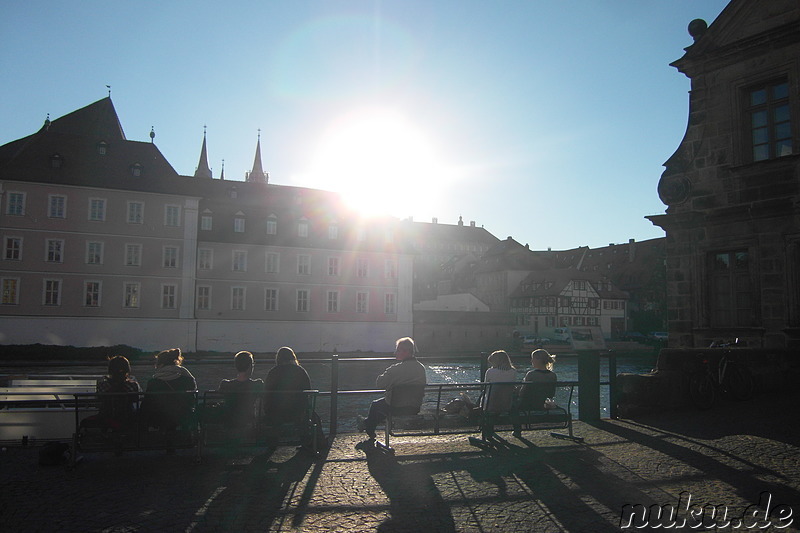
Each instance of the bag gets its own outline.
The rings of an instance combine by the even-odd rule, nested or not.
[[[62,442],[54,441],[44,444],[39,452],[39,465],[44,466],[57,466],[66,463],[71,455],[69,445]]]

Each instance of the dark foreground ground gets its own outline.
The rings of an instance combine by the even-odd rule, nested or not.
[[[465,436],[397,438],[395,456],[353,450],[359,434],[338,435],[328,453],[317,462],[289,447],[270,453],[263,450],[212,450],[202,465],[194,464],[192,452],[180,451],[171,457],[159,452],[132,453],[118,458],[110,454],[85,455],[75,470],[37,465],[38,448],[12,447],[0,453],[0,530],[12,532],[44,531],[107,532],[169,531],[182,532],[223,531],[541,531],[595,532],[661,528],[688,531],[797,531],[800,526],[800,392],[782,396],[762,395],[747,403],[724,402],[713,410],[663,413],[636,420],[603,421],[593,426],[576,422],[575,433],[586,438],[583,444],[555,439],[546,432],[525,432],[523,441],[502,433],[503,440],[490,450],[471,446]],[[713,523],[707,507],[705,527],[695,527],[703,506],[714,506],[717,514]],[[650,514],[646,522],[634,521],[628,529],[630,512],[646,508]],[[749,505],[749,518],[739,521]]]

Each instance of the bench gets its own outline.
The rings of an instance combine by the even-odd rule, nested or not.
[[[199,431],[197,418],[195,415],[197,403],[197,391],[159,392],[98,393],[94,392],[73,393],[74,418],[73,422],[71,467],[75,464],[79,452],[87,453],[110,452],[120,454],[126,451],[159,450],[172,451],[176,449],[184,449],[197,448],[199,457],[198,439]],[[160,427],[152,425],[141,409],[144,402],[159,399],[169,402],[184,401],[188,399],[186,411],[175,427]],[[130,403],[133,415],[121,424],[109,424],[104,419],[96,418],[104,401],[114,401],[114,399]]]
[[[208,391],[202,393],[199,398],[198,410],[200,427],[200,451],[198,455],[202,457],[204,449],[210,447],[267,446],[287,445],[310,446],[312,453],[318,454],[321,443],[318,443],[319,419],[314,414],[319,390],[305,390],[300,393],[294,392],[273,392],[273,394],[283,394],[298,395],[298,400],[306,404],[302,420],[272,424],[265,415],[262,404],[264,392],[230,392]]]
[[[563,381],[547,384],[528,382],[500,383],[460,383],[426,384],[425,389],[425,399],[420,414],[407,416],[388,415],[386,423],[384,447],[390,450],[390,438],[401,436],[423,436],[480,433],[482,438],[469,437],[472,444],[484,444],[495,431],[514,431],[515,421],[525,431],[567,429],[567,434],[552,432],[550,436],[580,442],[584,439],[573,435],[571,406],[576,382]],[[509,411],[498,413],[489,413],[481,411],[470,416],[447,413],[443,408],[452,400],[458,398],[463,394],[479,397],[491,393],[491,388],[500,386],[529,387],[533,390],[540,388],[544,391],[555,387],[557,391],[556,400],[558,407],[547,409],[522,408],[516,398]]]
[[[74,394],[78,392],[90,392],[96,389],[93,381],[90,385],[59,386],[16,386],[0,388],[0,441],[9,443],[23,441],[69,439],[72,434],[72,411],[75,403]]]

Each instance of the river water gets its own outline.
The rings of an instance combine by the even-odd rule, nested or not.
[[[353,359],[345,360],[344,355],[339,363],[339,391],[374,389],[376,376],[395,361],[389,359],[375,360]],[[420,358],[427,368],[427,383],[475,383],[479,381],[480,368],[479,361],[430,359]],[[48,375],[97,376],[104,374],[105,367],[101,365],[67,364],[55,362],[45,365],[5,366],[0,373],[8,375]],[[235,377],[232,358],[224,360],[188,360],[183,363],[193,374],[201,391],[216,389],[221,379]],[[318,399],[317,410],[327,427],[330,420],[330,400],[332,365],[330,359],[307,360],[303,359],[301,363],[309,374],[313,387],[319,389],[321,393]],[[371,401],[381,396],[381,393],[338,395],[338,432],[356,431],[356,415],[365,414]],[[617,373],[648,373],[654,364],[650,357],[617,357]],[[560,381],[578,381],[577,357],[560,356],[554,369]],[[153,372],[152,364],[137,362],[132,365],[132,370],[143,389]],[[609,386],[601,386],[601,417],[609,417]],[[264,378],[273,363],[257,360],[253,377]],[[526,362],[515,361],[520,382],[530,367]],[[609,381],[608,362],[605,358],[601,360],[601,382]],[[578,411],[579,391],[577,386],[572,401],[572,411],[575,417]],[[560,389],[556,401],[562,405],[567,401],[566,390]]]

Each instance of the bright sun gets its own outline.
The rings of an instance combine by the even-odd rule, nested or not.
[[[387,214],[401,217],[430,210],[436,203],[443,173],[442,164],[437,158],[432,142],[424,133],[402,114],[386,108],[367,108],[340,117],[325,132],[313,157],[310,180],[321,188],[339,192],[347,203],[364,215]]]

